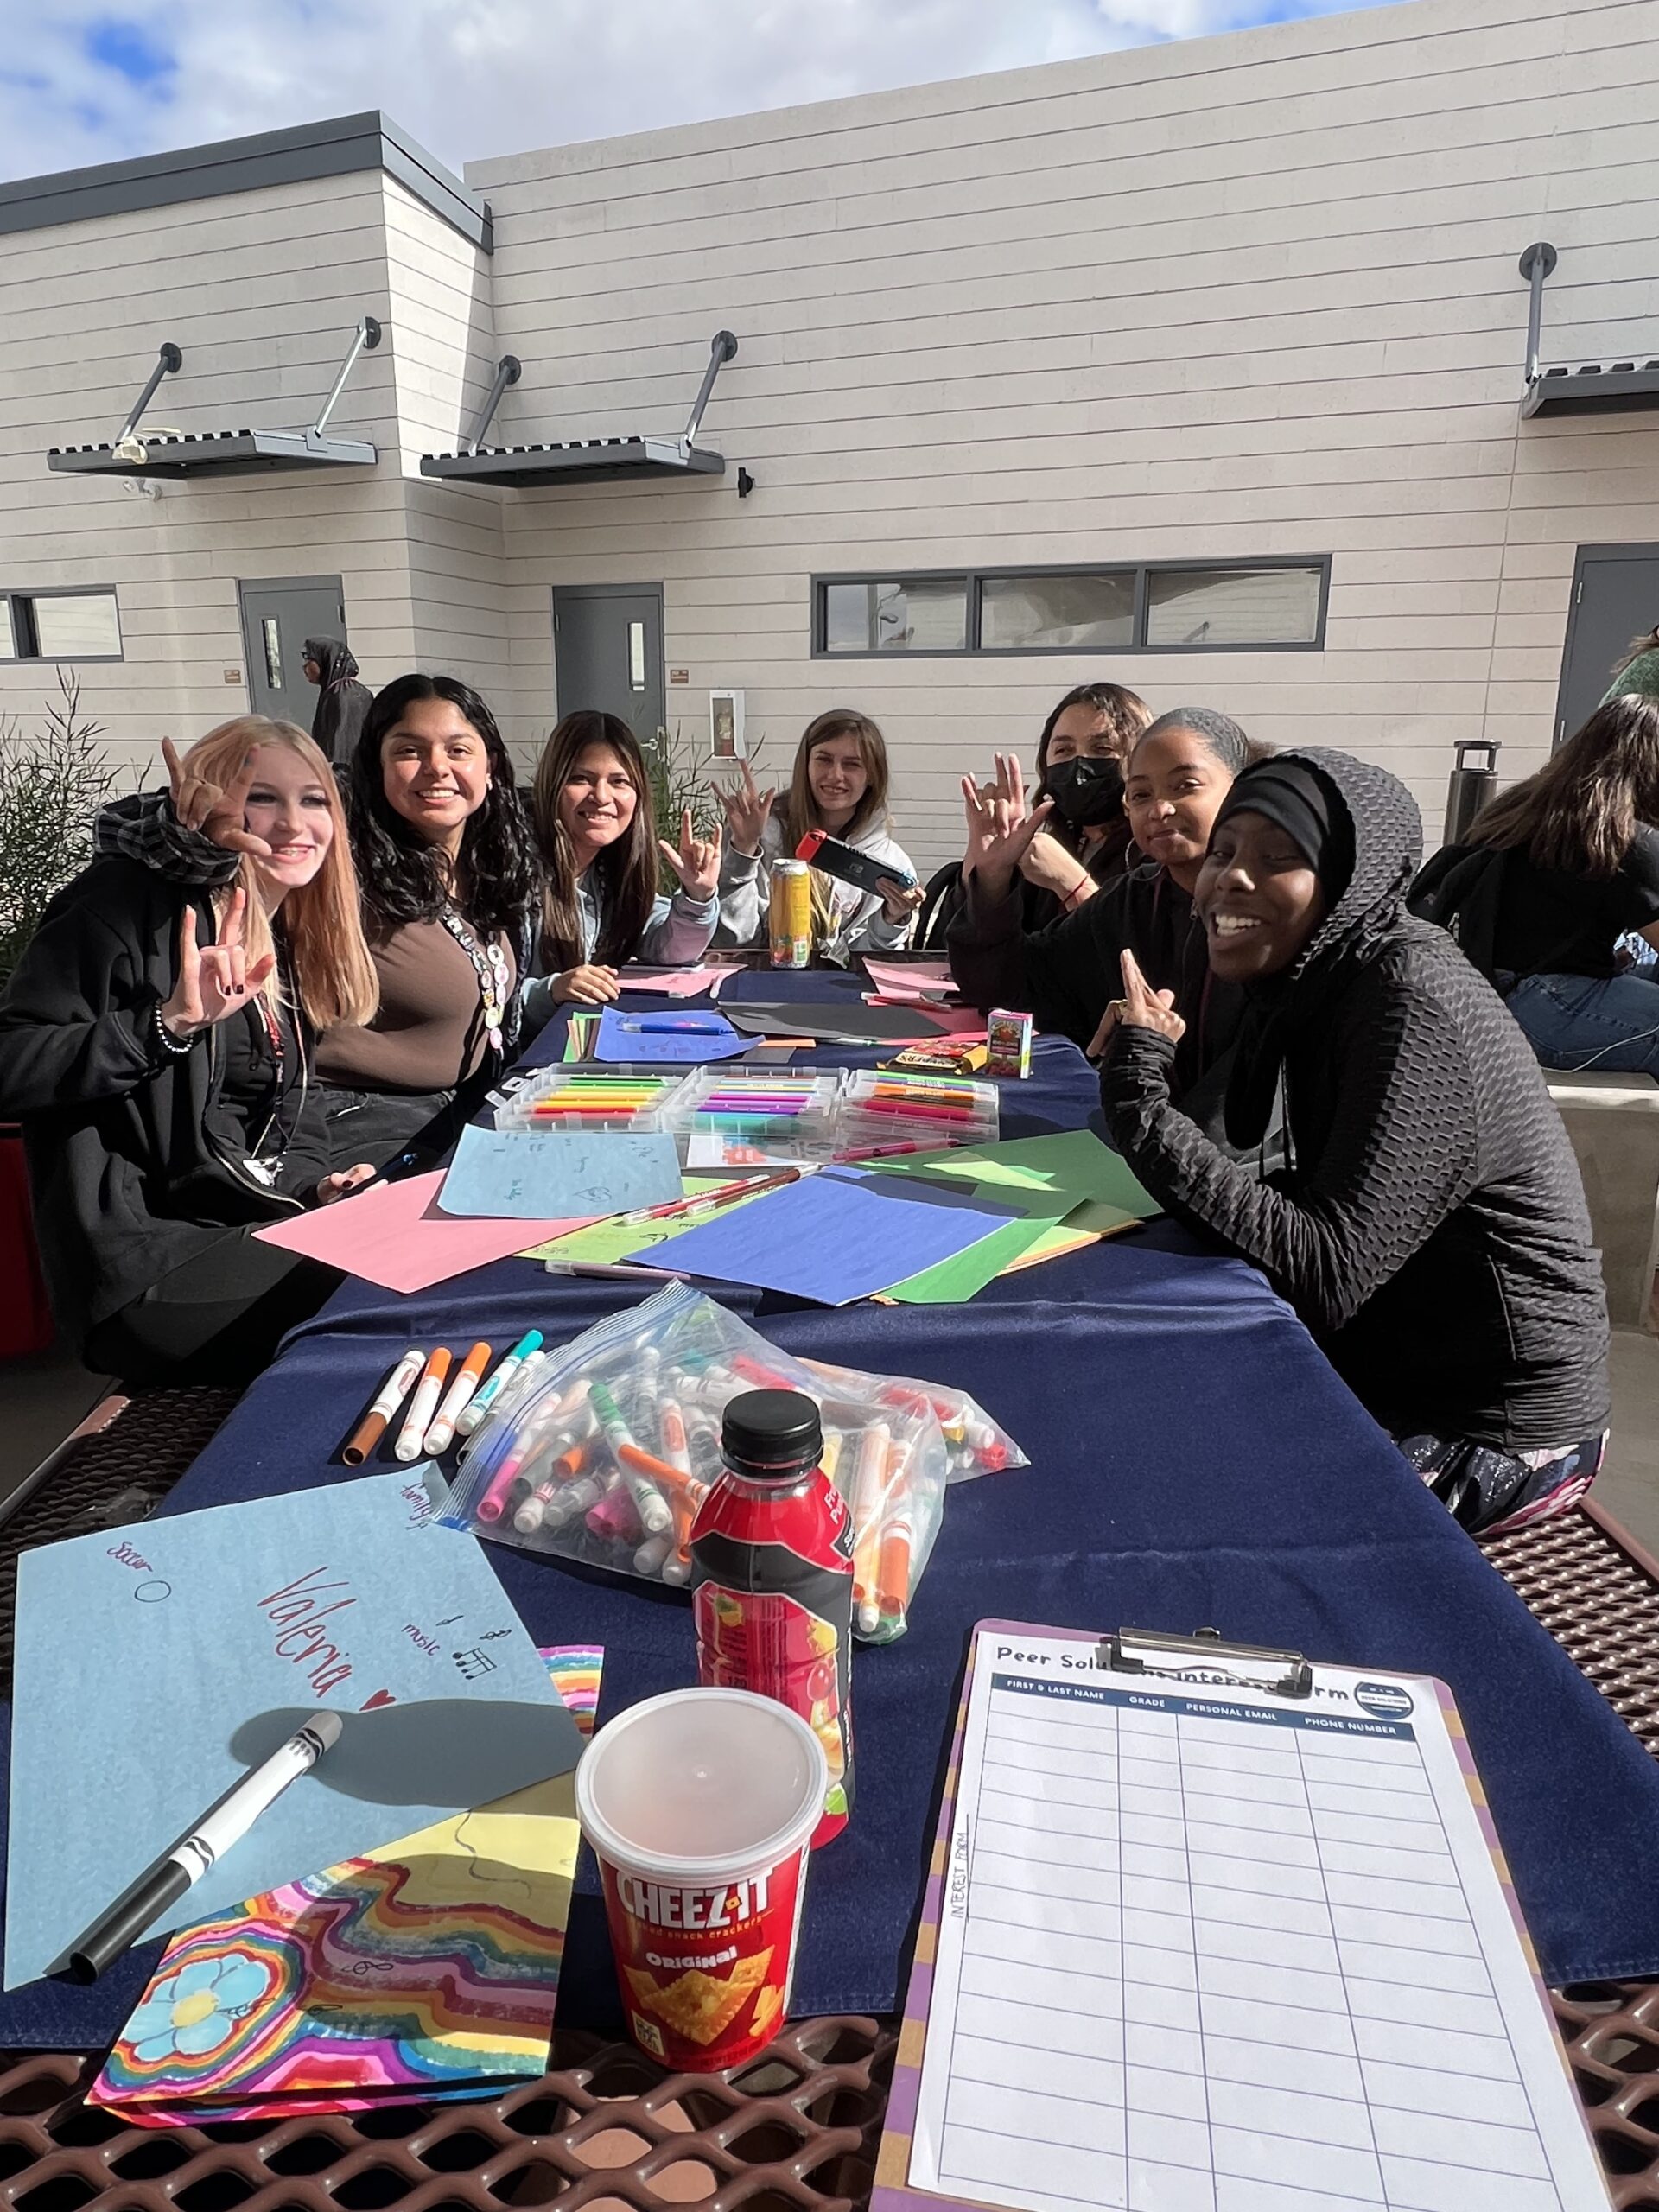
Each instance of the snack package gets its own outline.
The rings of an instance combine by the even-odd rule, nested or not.
[[[546,1353],[528,1376],[520,1376],[467,1440],[443,1519],[487,1539],[683,1587],[690,1579],[690,1533],[701,1502],[721,1471],[721,1417],[730,1397],[757,1388],[800,1390],[818,1403],[826,1440],[822,1464],[853,1511],[855,1535],[855,1628],[865,1642],[889,1642],[905,1631],[909,1602],[933,1546],[949,1483],[1027,1463],[1017,1446],[971,1398],[928,1382],[868,1374],[793,1357],[702,1293],[678,1281]],[[878,1570],[885,1542],[888,1561],[907,1543],[909,1573],[896,1605]]]

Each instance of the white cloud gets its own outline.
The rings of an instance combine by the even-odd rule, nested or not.
[[[13,0],[18,12],[0,61],[0,175],[20,176],[254,132],[378,106],[454,168],[466,160],[882,88],[1005,69],[1291,15],[1325,13],[1345,0]]]

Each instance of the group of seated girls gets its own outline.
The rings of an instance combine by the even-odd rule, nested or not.
[[[136,1381],[245,1377],[266,1363],[282,1333],[316,1309],[339,1277],[253,1237],[259,1225],[353,1190],[391,1161],[435,1160],[524,1039],[559,1005],[613,1001],[622,963],[691,963],[715,941],[744,944],[761,935],[771,862],[812,828],[831,832],[898,871],[880,893],[813,879],[816,936],[834,957],[903,942],[920,894],[887,828],[886,747],[874,722],[847,709],[819,715],[802,737],[789,791],[726,794],[729,836],[699,836],[686,813],[673,842],[658,837],[645,759],[626,723],[596,711],[568,715],[549,737],[526,798],[487,702],[456,678],[410,674],[375,695],[352,752],[334,766],[298,728],[250,716],[223,725],[180,756],[165,745],[171,787],[114,802],[98,818],[95,861],[53,900],[0,1005],[0,1116],[22,1122],[43,1262],[58,1323],[92,1368]]]
[[[807,829],[827,830],[894,870],[874,893],[812,875],[815,941],[833,959],[904,943],[922,897],[887,824],[886,750],[866,717],[836,709],[808,726],[785,794],[758,790],[747,767],[724,800],[725,835],[658,839],[640,750],[624,724],[596,713],[569,715],[550,737],[525,805],[486,702],[453,678],[406,676],[376,696],[345,772],[346,804],[312,741],[284,724],[232,722],[169,764],[173,789],[116,803],[99,821],[99,859],[54,900],[0,1008],[0,1114],[22,1119],[54,1306],[92,1365],[135,1379],[251,1373],[336,1278],[251,1237],[255,1225],[353,1188],[400,1151],[437,1153],[532,1026],[560,1004],[613,1001],[624,961],[678,963],[762,935],[770,869]],[[1407,909],[1422,842],[1416,804],[1389,772],[1323,749],[1265,756],[1224,714],[1183,707],[1154,717],[1132,693],[1099,684],[1067,696],[1044,728],[1033,804],[1012,755],[986,786],[963,782],[969,836],[963,867],[933,891],[956,976],[976,1004],[1026,1006],[1098,1061],[1106,1129],[1167,1211],[1265,1273],[1425,1479],[1466,1525],[1490,1529],[1558,1510],[1584,1491],[1601,1462],[1608,1410],[1605,1303],[1576,1167],[1526,1035],[1448,931]],[[1548,873],[1560,858],[1559,764],[1494,809],[1471,836]],[[1575,741],[1586,760],[1659,753],[1659,708],[1612,708],[1624,753],[1603,753],[1599,716]],[[1584,849],[1625,868],[1635,833],[1618,801]],[[1659,768],[1629,791],[1639,823],[1659,794]]]
[[[1625,698],[1602,709],[1554,764],[1478,818],[1468,849],[1503,855],[1496,988],[1450,933],[1408,906],[1421,860],[1421,817],[1405,785],[1385,770],[1323,748],[1266,755],[1231,719],[1200,707],[1147,717],[1115,752],[1129,849],[1112,875],[1075,842],[1068,893],[1053,855],[1028,856],[1057,832],[1076,840],[1050,767],[1028,807],[1019,761],[999,756],[991,784],[963,780],[968,842],[947,943],[955,978],[976,1005],[1027,1007],[1099,1063],[1105,1126],[1142,1183],[1178,1221],[1256,1266],[1300,1315],[1355,1392],[1463,1524],[1488,1532],[1558,1511],[1583,1494],[1602,1462],[1610,1403],[1605,1299],[1576,1165],[1516,1002],[1522,931],[1560,968],[1567,908],[1598,927],[1605,978],[1618,931],[1656,922],[1658,837],[1642,823],[1659,819],[1659,704]],[[1033,874],[1067,909],[1046,922],[1029,919]],[[1459,868],[1463,848],[1424,873]]]

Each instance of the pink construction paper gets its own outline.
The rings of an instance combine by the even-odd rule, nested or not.
[[[617,973],[620,989],[646,991],[676,999],[692,997],[711,990],[717,982],[722,982],[732,970],[724,967],[706,966],[684,969],[623,969]]]
[[[866,957],[863,963],[873,987],[896,1001],[913,1002],[956,988],[948,963],[943,961],[886,963]]]
[[[864,993],[864,1002],[875,1006],[906,1007],[914,1012],[918,1021],[926,1023],[939,1034],[961,1034],[982,1039],[986,1036],[985,1017],[975,1008],[941,1005],[937,1000],[912,998],[884,993]]]
[[[481,1219],[448,1217],[436,1210],[435,1199],[445,1176],[442,1170],[374,1188],[254,1232],[262,1241],[303,1255],[395,1292],[414,1293],[589,1224],[588,1218],[557,1220]]]

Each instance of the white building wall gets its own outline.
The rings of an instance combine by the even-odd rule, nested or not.
[[[930,865],[957,849],[956,775],[1010,742],[1030,753],[1046,707],[1073,682],[1109,674],[1163,706],[1193,700],[1233,711],[1262,740],[1344,744],[1397,768],[1437,821],[1454,739],[1499,737],[1506,776],[1535,767],[1548,747],[1575,546],[1659,536],[1659,420],[1519,422],[1527,299],[1515,262],[1535,238],[1560,249],[1545,310],[1546,359],[1659,353],[1659,0],[1413,0],[1413,4],[475,164],[467,175],[494,210],[496,333],[525,365],[498,419],[501,442],[679,428],[717,326],[740,337],[704,425],[733,466],[723,480],[503,494],[519,728],[551,713],[550,584],[662,582],[668,663],[686,667],[685,725],[702,728],[710,685],[739,683],[774,766],[820,706],[845,698],[874,713],[892,742],[900,832]],[[1334,558],[1323,652],[813,661],[808,580],[814,572],[1323,553]],[[735,463],[758,480],[740,505]]]

